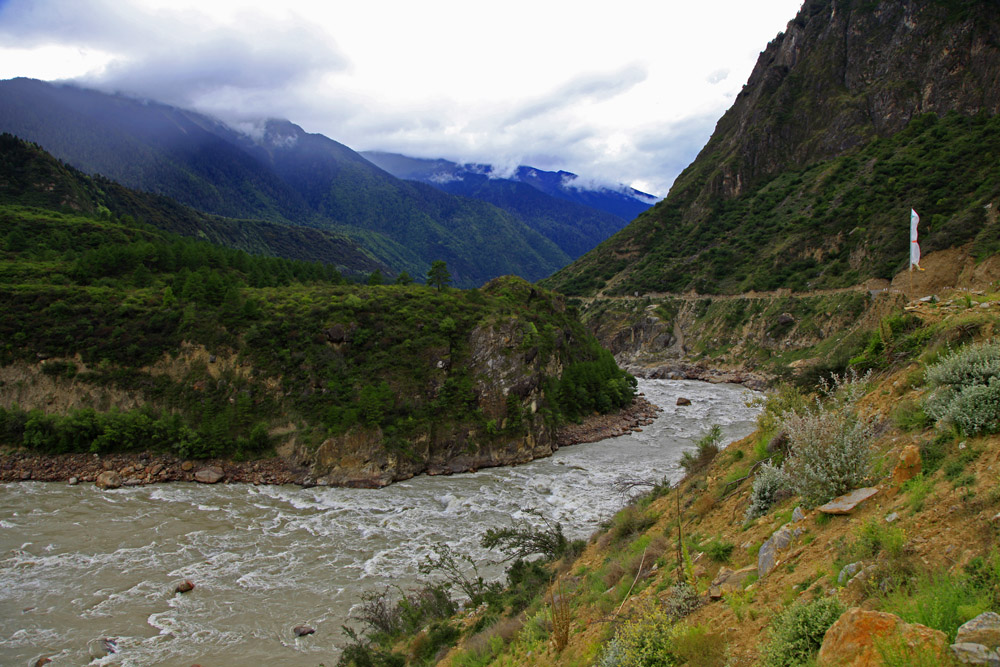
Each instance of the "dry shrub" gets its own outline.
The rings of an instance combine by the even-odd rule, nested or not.
[[[696,516],[700,518],[705,516],[715,505],[715,499],[712,494],[704,493],[699,496],[692,506],[692,510]]]
[[[616,560],[608,564],[602,579],[606,587],[610,588],[618,584],[622,577],[626,574],[626,570],[620,562]]]
[[[551,609],[552,631],[551,637],[554,649],[557,653],[562,651],[568,644],[570,621],[570,607],[567,594],[559,587],[553,587],[550,593],[549,601]]]

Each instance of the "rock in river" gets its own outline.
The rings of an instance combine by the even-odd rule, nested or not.
[[[216,466],[209,466],[211,467],[203,468],[195,473],[195,480],[202,483],[213,484],[221,480],[224,476],[224,471],[220,468]]]
[[[112,470],[106,470],[98,475],[95,481],[95,485],[99,488],[104,489],[115,489],[121,487],[123,482],[121,476],[116,472]]]

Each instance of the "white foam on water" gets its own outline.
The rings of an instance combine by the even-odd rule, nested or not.
[[[622,472],[654,480],[678,477],[677,459],[717,422],[730,439],[749,432],[755,411],[743,405],[742,389],[691,382],[641,381],[640,389],[665,411],[640,433],[559,450],[552,457],[524,465],[442,477],[418,477],[378,490],[276,486],[168,484],[101,492],[91,485],[70,486],[32,482],[0,486],[0,635],[0,664],[27,664],[43,644],[50,656],[64,651],[68,664],[86,663],[86,643],[99,635],[118,638],[120,652],[91,664],[127,665],[251,664],[300,665],[306,653],[336,659],[339,630],[364,591],[380,590],[388,584],[406,590],[425,578],[418,571],[440,542],[474,559],[487,577],[501,576],[503,567],[488,564],[498,556],[481,548],[478,538],[486,528],[541,520],[524,509],[535,508],[547,519],[561,521],[569,538],[585,537],[624,503],[611,485]],[[294,638],[290,628],[305,621],[319,630],[307,640]],[[184,595],[172,594],[177,579],[192,579],[196,589]],[[691,398],[692,406],[676,407],[677,396]],[[35,616],[20,612],[33,605]]]

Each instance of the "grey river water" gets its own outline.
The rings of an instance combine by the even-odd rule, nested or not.
[[[444,477],[419,477],[378,490],[230,485],[164,484],[102,492],[90,484],[24,483],[0,485],[0,665],[32,665],[41,656],[51,657],[53,665],[303,665],[336,664],[342,627],[363,592],[391,585],[405,589],[419,580],[418,565],[439,541],[484,562],[492,557],[478,546],[479,536],[489,526],[506,525],[528,507],[561,522],[571,538],[586,537],[623,504],[612,483],[622,474],[653,478],[678,477],[677,460],[714,423],[722,425],[727,442],[750,433],[756,409],[744,405],[749,392],[742,387],[685,381],[640,380],[640,390],[665,411],[643,432],[560,450],[554,456],[519,466]],[[173,581],[190,578],[197,587],[185,595],[172,594]],[[114,638],[118,652],[92,657],[104,638]],[[316,634],[296,639],[291,628],[303,623],[316,628]],[[692,406],[675,407],[677,396],[690,397]]]

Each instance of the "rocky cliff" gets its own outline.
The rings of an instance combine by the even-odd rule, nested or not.
[[[542,283],[568,294],[580,295],[661,292],[738,293],[752,290],[842,288],[873,278],[888,279],[907,265],[909,208],[922,214],[921,237],[926,250],[941,250],[973,242],[979,259],[1000,251],[1000,232],[991,213],[1000,205],[1000,169],[992,157],[1000,148],[1000,16],[993,1],[808,0],[783,32],[766,46],[745,86],[695,161],[677,178],[667,198],[602,245]]]

